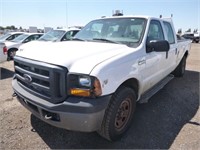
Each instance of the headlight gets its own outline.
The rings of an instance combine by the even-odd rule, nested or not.
[[[77,96],[92,97],[100,96],[102,93],[101,86],[99,80],[95,77],[87,75],[70,74],[68,76],[68,94],[71,95]]]
[[[88,76],[80,76],[79,79],[79,84],[82,86],[86,87],[90,87],[91,85],[91,78]]]

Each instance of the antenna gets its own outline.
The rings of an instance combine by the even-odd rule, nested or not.
[[[67,0],[66,3],[66,27],[68,27],[68,9]]]

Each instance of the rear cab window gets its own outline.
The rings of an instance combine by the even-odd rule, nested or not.
[[[167,39],[170,45],[171,44],[175,44],[175,39],[173,30],[171,24],[168,22],[164,21],[163,24],[164,24],[164,28],[166,33]]]

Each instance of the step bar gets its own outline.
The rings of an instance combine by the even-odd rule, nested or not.
[[[174,78],[174,75],[171,74],[169,75],[158,83],[152,88],[146,92],[142,95],[139,101],[139,103],[148,103],[148,100],[155,94],[160,90],[169,82]]]

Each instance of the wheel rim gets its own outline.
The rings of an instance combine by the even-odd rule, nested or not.
[[[10,54],[11,57],[14,57],[16,53],[16,51],[11,51]]]
[[[115,119],[115,127],[117,131],[121,131],[126,125],[130,118],[130,116],[132,109],[132,102],[130,98],[127,98],[123,100],[120,105],[117,112]]]

